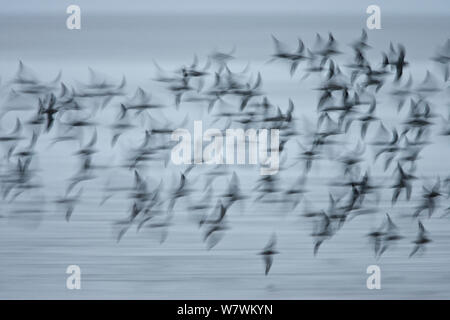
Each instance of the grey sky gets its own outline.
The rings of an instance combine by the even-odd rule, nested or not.
[[[189,14],[196,13],[234,13],[241,12],[246,14],[253,13],[292,13],[345,14],[357,14],[364,12],[368,5],[375,4],[380,6],[383,14],[435,14],[450,15],[450,0],[319,0],[225,0],[137,0],[40,0],[36,1],[24,0],[0,0],[0,13],[7,14],[40,14],[64,12],[66,7],[71,4],[78,4],[84,13],[101,13],[101,12],[118,14],[123,13],[141,13],[145,14],[176,13],[185,13]]]

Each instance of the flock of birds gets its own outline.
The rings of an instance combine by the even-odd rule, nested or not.
[[[317,35],[316,43],[309,49],[299,38],[297,50],[289,50],[273,36],[274,50],[269,63],[282,62],[288,65],[291,77],[301,73],[302,79],[315,76],[318,82],[317,121],[302,127],[296,114],[294,101],[290,99],[285,111],[273,104],[263,89],[262,74],[252,75],[249,67],[237,72],[230,70],[230,62],[235,59],[234,52],[211,52],[202,67],[196,55],[192,63],[169,72],[157,65],[156,81],[173,97],[173,104],[156,103],[148,91],[138,87],[134,95],[127,95],[125,76],[120,82],[111,81],[90,69],[90,81],[69,86],[61,80],[61,73],[51,82],[41,81],[29,67],[20,62],[16,75],[1,87],[2,92],[7,92],[1,113],[3,125],[9,120],[16,124],[11,131],[0,130],[0,144],[4,152],[0,182],[3,200],[14,202],[45,186],[39,182],[36,158],[41,137],[47,136],[52,145],[77,143],[79,147],[73,155],[79,163],[79,170],[68,180],[65,195],[53,200],[65,213],[65,219],[69,222],[78,203],[83,200],[83,186],[99,178],[99,173],[112,169],[127,173],[132,181],[131,186],[116,186],[106,183],[100,205],[119,194],[127,196],[130,209],[128,216],[114,224],[116,240],[120,241],[134,225],[138,231],[144,228],[161,231],[161,243],[166,239],[177,204],[194,219],[209,250],[223,238],[230,226],[228,214],[233,204],[255,201],[274,203],[278,200],[296,212],[300,202],[304,202],[305,208],[300,210],[303,217],[312,221],[313,254],[317,255],[322,244],[331,239],[346,223],[361,215],[381,213],[377,206],[381,191],[392,193],[392,207],[403,195],[407,201],[411,200],[413,185],[418,178],[417,164],[425,147],[432,143],[430,136],[434,134],[450,137],[450,116],[437,113],[431,98],[443,93],[447,100],[450,63],[450,39],[443,45],[432,59],[442,71],[442,75],[428,72],[423,81],[414,86],[412,76],[406,76],[409,67],[404,46],[392,44],[377,62],[368,61],[366,52],[371,49],[365,30],[351,45],[351,53],[348,62],[337,62],[344,54],[331,32],[327,38]],[[172,131],[189,123],[188,116],[180,123],[174,123],[160,116],[166,109],[173,108],[180,113],[188,109],[189,104],[200,106],[214,119],[212,124],[221,125],[224,130],[231,127],[280,129],[279,153],[281,160],[280,174],[261,176],[252,190],[244,192],[237,173],[226,166],[197,167],[193,165],[186,166],[173,185],[162,178],[159,183],[149,183],[152,176],[144,171],[149,164],[169,166],[170,153],[174,143],[170,138]],[[418,207],[411,209],[411,217],[417,220],[418,232],[412,243],[411,258],[432,240],[422,221],[442,208],[443,216],[450,211],[442,202],[450,197],[450,176],[437,178],[429,185],[424,182]],[[328,184],[338,192],[330,191],[328,207],[317,210],[308,209],[308,179],[312,168],[319,162],[325,159],[342,168],[341,178]],[[403,238],[392,217],[387,213],[382,224],[367,235],[372,244],[375,257],[379,258],[394,243]],[[395,102],[394,108],[400,124],[390,129],[377,114],[377,94],[383,87]],[[95,160],[102,147],[115,151],[125,135],[140,143],[122,143],[124,159],[119,165],[103,164]],[[275,232],[259,254],[263,257],[266,276],[270,270],[274,255],[278,254]],[[371,163],[382,162],[383,171],[390,175],[389,181],[378,185],[371,173]],[[110,143],[97,144],[97,133],[110,131]],[[293,186],[286,186],[281,177],[284,172],[297,177]],[[354,149],[345,150],[351,132],[359,132],[350,139],[357,143]],[[217,178],[227,182],[224,190],[213,190]],[[117,115],[111,123],[104,123],[108,116],[95,117],[99,114]],[[298,149],[296,157],[286,157],[288,148]],[[375,158],[368,161],[367,148],[374,151]],[[196,170],[202,170],[198,177],[191,177]],[[378,127],[371,139],[367,132],[373,132]]]

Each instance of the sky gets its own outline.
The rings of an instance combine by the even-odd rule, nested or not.
[[[258,14],[282,13],[301,14],[358,14],[365,11],[368,6],[374,4],[380,6],[382,14],[433,14],[450,15],[450,0],[307,0],[225,0],[135,0],[40,0],[36,1],[24,0],[0,0],[0,13],[5,14],[56,14],[60,12],[65,13],[65,9],[72,4],[79,5],[84,12],[95,14],[137,14],[166,14],[170,13],[185,14],[229,13]]]

